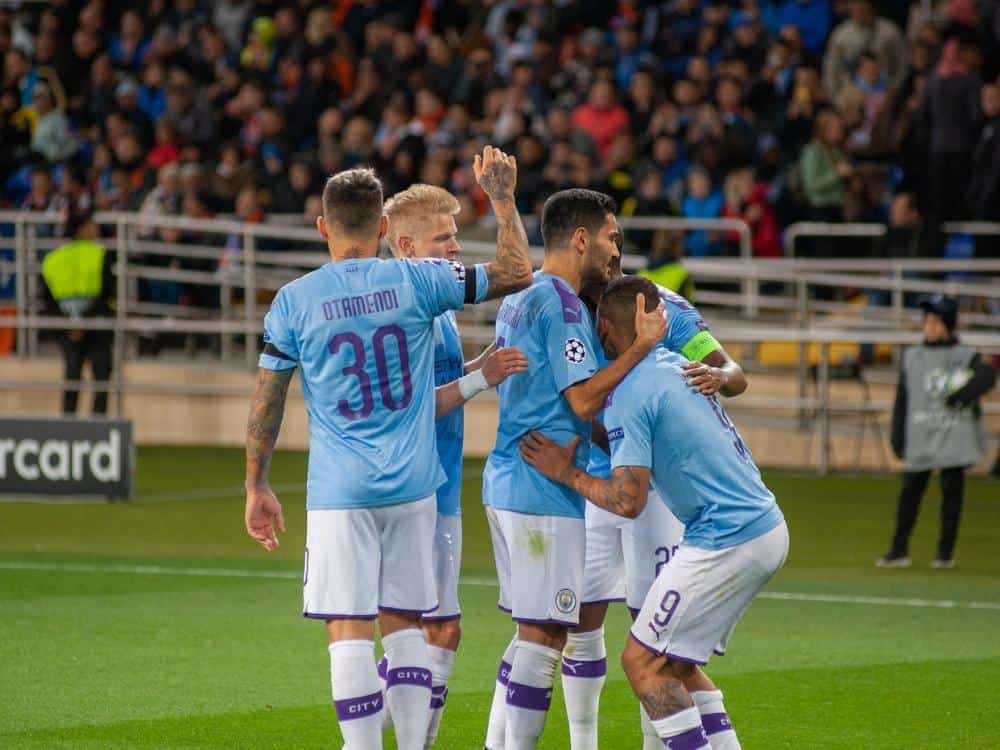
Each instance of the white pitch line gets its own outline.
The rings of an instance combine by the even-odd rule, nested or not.
[[[302,574],[296,571],[257,569],[246,569],[139,565],[52,563],[21,561],[0,561],[0,570],[10,570],[151,575],[236,578],[301,580]],[[918,608],[965,609],[1000,611],[1000,602],[990,602],[846,595],[766,591],[759,593],[758,598],[785,601],[914,607]],[[478,587],[498,587],[495,579],[480,577],[461,577],[462,585]]]

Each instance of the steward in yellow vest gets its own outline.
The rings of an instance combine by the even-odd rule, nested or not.
[[[42,261],[42,274],[50,304],[62,315],[71,319],[108,316],[112,313],[110,301],[114,286],[111,274],[111,256],[100,243],[98,227],[91,217],[81,217],[72,228],[74,239],[48,253]],[[112,365],[111,348],[113,335],[110,331],[75,329],[63,330],[61,338],[65,367],[65,381],[77,381],[81,379],[84,362],[89,360],[94,381],[107,382],[110,378]],[[75,385],[68,387],[63,396],[63,414],[75,414],[78,400],[78,389]],[[105,414],[107,410],[107,391],[96,391],[92,408],[95,414]]]

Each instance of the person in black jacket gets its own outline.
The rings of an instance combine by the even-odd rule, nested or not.
[[[973,218],[982,221],[1000,221],[1000,85],[990,83],[983,86],[980,93],[980,102],[984,120],[983,128],[973,150],[971,175],[967,195]],[[1000,257],[1000,238],[993,236],[977,237],[976,252],[977,257]]]
[[[955,299],[938,294],[922,300],[924,342],[906,350],[893,409],[891,442],[894,453],[905,463],[897,514],[896,528],[890,551],[875,562],[878,567],[906,567],[910,565],[908,544],[922,498],[933,471],[940,468],[942,493],[941,528],[937,554],[930,566],[937,568],[951,568],[963,500],[965,468],[980,462],[985,451],[985,436],[979,399],[995,385],[996,373],[975,351],[961,344],[955,334],[959,306]]]

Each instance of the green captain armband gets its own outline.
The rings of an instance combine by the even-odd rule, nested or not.
[[[712,352],[722,348],[720,344],[709,331],[704,330],[692,337],[681,349],[680,353],[692,362],[699,362],[705,357]]]

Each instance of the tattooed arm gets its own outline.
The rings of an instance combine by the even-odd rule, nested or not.
[[[285,527],[281,506],[269,485],[268,476],[271,459],[280,428],[289,384],[295,369],[275,371],[262,368],[258,371],[256,388],[252,399],[247,429],[245,522],[248,534],[270,552],[279,545],[275,530],[285,532]]]
[[[514,190],[516,183],[516,158],[490,146],[486,146],[482,154],[475,157],[473,169],[477,181],[490,200],[498,225],[496,260],[485,264],[489,283],[486,299],[495,299],[520,290],[530,285],[532,281],[532,267],[528,252],[528,239],[514,200]]]
[[[581,438],[575,438],[566,446],[561,446],[533,430],[521,441],[521,452],[526,462],[545,476],[572,488],[594,504],[612,513],[629,518],[636,518],[646,506],[650,474],[649,468],[636,466],[615,467],[609,481],[595,477],[574,465],[573,456]]]

